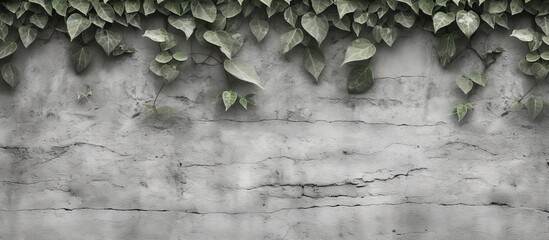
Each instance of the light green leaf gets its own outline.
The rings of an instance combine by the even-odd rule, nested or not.
[[[87,18],[78,13],[73,13],[68,17],[66,22],[68,33],[72,42],[78,35],[91,26],[91,21]]]
[[[419,8],[426,14],[430,16],[432,15],[432,12],[435,5],[433,0],[419,0]]]
[[[22,42],[25,48],[26,48],[35,41],[36,38],[38,33],[37,29],[31,27],[25,26],[20,26],[18,29],[19,35]]]
[[[508,6],[507,0],[491,0],[488,2],[488,12],[491,14],[500,13],[504,12],[507,8],[507,4]]]
[[[478,15],[473,11],[467,11],[461,10],[457,12],[456,17],[456,21],[458,26],[463,33],[469,38],[470,38],[479,26],[480,24],[480,20]]]
[[[541,56],[540,57],[544,60],[549,61],[549,51],[545,51],[539,55]]]
[[[226,2],[219,5],[218,4],[219,9],[223,15],[224,16],[227,18],[231,18],[237,16],[242,10],[242,9],[241,5],[236,2]]]
[[[92,23],[100,28],[103,28],[106,22],[102,19],[96,14],[92,13],[90,13],[89,16],[89,18]]]
[[[298,16],[295,10],[294,9],[296,8],[288,7],[290,8],[286,8],[286,9],[284,12],[284,19],[293,27],[295,27],[295,24],[297,20]]]
[[[460,104],[456,106],[455,110],[458,117],[458,122],[459,122],[466,116],[468,109],[468,107],[464,104]]]
[[[119,45],[122,39],[122,38],[121,34],[110,30],[98,29],[97,30],[95,36],[95,38],[97,42],[104,50],[109,56],[113,50]]]
[[[527,109],[529,117],[533,120],[540,114],[543,108],[543,101],[541,98],[535,97],[530,97],[527,102]]]
[[[296,29],[292,29],[285,33],[281,35],[281,41],[283,52],[284,53],[286,53],[299,44],[303,40],[304,36],[302,30],[298,28],[294,28]]]
[[[375,45],[371,43],[368,39],[363,38],[359,38],[355,40],[348,46],[348,47],[346,51],[344,62],[341,64],[343,65],[348,62],[365,60],[370,58],[375,54],[376,50],[376,49]]]
[[[347,87],[348,93],[353,94],[360,94],[365,92],[371,88],[374,83],[374,76],[372,71],[369,67],[365,66],[355,66],[351,71],[348,77],[347,83]]]
[[[321,13],[326,9],[333,4],[333,1],[331,0],[313,0],[312,3],[312,7],[316,14],[320,14]]]
[[[233,91],[224,91],[222,94],[222,99],[226,109],[226,111],[235,103],[238,97],[237,93]]]
[[[112,7],[108,4],[101,2],[96,2],[98,3],[94,3],[94,8],[98,16],[105,21],[111,23],[113,23],[116,16],[115,17],[115,13]]]
[[[127,14],[128,13],[132,13],[137,12],[140,10],[141,4],[139,0],[124,0],[124,8]]]
[[[244,61],[240,59],[233,59],[231,60],[225,60],[224,63],[224,67],[226,71],[235,77],[243,81],[249,82],[254,84],[260,87],[261,88],[265,88],[261,85],[259,77],[253,67],[248,64]]]
[[[88,0],[68,0],[70,6],[76,9],[82,13],[85,14],[87,14],[89,10],[90,6],[90,1]]]
[[[155,42],[157,42],[162,43],[167,41],[168,39],[168,33],[165,29],[161,28],[157,29],[149,30],[146,30],[143,36],[148,38]]]
[[[169,83],[175,80],[176,80],[179,75],[179,71],[175,65],[169,64],[164,64],[160,69],[161,76]]]
[[[445,66],[451,62],[453,58],[456,54],[456,49],[454,37],[450,34],[447,34],[442,37],[439,40],[437,47],[437,52],[442,66]]]
[[[413,3],[412,0],[397,0],[397,2],[401,2],[407,4],[412,10],[418,14],[419,12],[419,8],[417,0],[415,0]]]
[[[535,62],[539,60],[540,59],[540,55],[535,52],[531,52],[526,55],[526,60],[529,62]]]
[[[185,53],[181,51],[176,51],[178,52],[173,53],[173,55],[172,55],[175,60],[181,62],[186,61],[188,59],[188,55]]]
[[[69,54],[70,58],[70,61],[72,64],[74,68],[76,73],[79,73],[86,69],[89,64],[90,64],[91,60],[91,52],[89,48],[84,46],[76,46],[72,48],[71,49]]]
[[[191,0],[191,11],[193,16],[197,18],[211,23],[215,20],[217,13],[217,9],[214,3],[210,0]]]
[[[10,55],[15,52],[17,48],[17,44],[15,42],[11,41],[8,41],[4,42],[0,42],[0,59],[2,59]]]
[[[10,26],[14,23],[13,22],[14,14],[13,14],[6,12],[0,12],[0,21]]]
[[[20,81],[19,74],[19,73],[16,67],[9,63],[6,63],[2,68],[2,77],[6,83],[7,83],[13,88],[15,88],[19,82]]]
[[[210,31],[212,30],[205,32],[203,37],[207,41],[212,44],[220,47],[221,52],[225,54],[230,60],[234,54],[236,54],[240,48],[237,43],[235,39],[228,33],[224,31]]]
[[[326,17],[322,15],[320,16],[316,16],[313,12],[309,12],[302,16],[301,22],[302,26],[305,30],[308,33],[314,38],[316,39],[318,44],[321,45],[321,44],[327,35],[328,30],[329,26],[328,21]]]
[[[256,38],[259,43],[265,37],[268,32],[269,28],[269,25],[267,21],[259,18],[260,17],[253,16],[250,22],[250,28],[252,33]]]
[[[8,34],[9,30],[8,26],[5,23],[1,22],[0,23],[0,41],[1,39],[3,43],[5,41]]]
[[[472,74],[468,74],[466,77],[475,83],[484,87],[486,83],[487,79],[484,75],[485,74],[477,73],[470,73]]]
[[[156,10],[156,6],[154,2],[154,0],[144,0],[143,4],[143,8],[145,16],[149,15],[155,12]]]
[[[247,109],[248,104],[248,100],[246,98],[240,97],[239,102],[242,107],[246,109]]]
[[[169,15],[168,20],[169,24],[173,26],[173,27],[182,31],[185,33],[187,39],[189,39],[193,32],[196,27],[195,18],[186,16],[181,17],[173,15]]]
[[[359,5],[355,0],[337,0],[336,4],[340,19],[346,14],[357,10]]]
[[[271,7],[272,1],[273,0],[259,0],[267,6],[267,7]]]
[[[161,52],[155,56],[155,60],[158,62],[163,64],[166,63],[170,62],[173,58],[171,54],[167,51],[162,51],[164,52]]]
[[[523,10],[523,0],[511,0],[510,6],[511,14],[511,15],[515,15],[522,12]]]
[[[165,65],[163,64],[162,64],[156,61],[157,60],[152,60],[150,64],[149,68],[154,74],[158,76],[162,76],[161,68]]]
[[[545,35],[549,35],[549,16],[545,15],[547,16],[539,16],[535,17],[535,21],[536,23],[545,34]]]
[[[456,82],[457,86],[462,90],[464,94],[468,94],[472,89],[474,84],[473,83],[472,81],[462,76],[456,80]]]
[[[67,8],[68,8],[68,4],[67,0],[52,0],[52,6],[58,14],[64,17],[66,16]]]
[[[440,29],[452,23],[455,19],[455,15],[451,13],[437,12],[433,17],[433,24],[435,33]]]
[[[406,28],[411,28],[413,25],[415,21],[415,14],[408,12],[399,12],[393,16],[395,21],[396,22],[400,24]]]
[[[386,28],[382,28],[380,32],[379,33],[381,38],[388,46],[392,46],[397,37],[398,33],[397,29],[394,27],[388,27]]]
[[[540,80],[541,79],[546,78],[549,73],[549,69],[540,63],[538,62],[534,62],[536,63],[533,63],[530,69],[532,73],[536,80]]]
[[[527,42],[533,41],[534,39],[534,31],[530,28],[526,28],[522,29],[519,29],[513,30],[512,34],[509,36],[515,37],[522,41]]]
[[[313,46],[309,47],[304,50],[304,65],[306,69],[310,74],[314,76],[315,79],[318,83],[319,77],[325,66],[325,58],[323,53],[321,49],[317,47]]]
[[[48,21],[48,17],[47,15],[39,14],[33,14],[30,18],[30,23],[31,23],[37,27],[41,29],[43,29],[46,25]]]

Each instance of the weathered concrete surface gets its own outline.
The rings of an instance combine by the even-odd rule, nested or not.
[[[329,37],[323,47],[329,63],[318,84],[302,68],[301,50],[294,51],[285,58],[277,47],[283,24],[272,24],[268,39],[258,45],[249,35],[239,57],[253,63],[267,87],[264,91],[243,83],[234,87],[240,93],[255,92],[258,105],[247,111],[237,107],[225,113],[221,102],[214,102],[215,96],[228,87],[221,66],[188,66],[177,81],[160,96],[160,104],[175,107],[175,116],[168,120],[151,119],[142,114],[144,102],[152,100],[161,83],[146,69],[157,48],[154,43],[138,37],[142,32],[127,32],[124,39],[139,50],[132,56],[108,60],[96,50],[93,64],[82,76],[75,76],[66,59],[69,44],[65,37],[56,36],[43,47],[40,42],[14,57],[24,79],[13,92],[3,84],[0,97],[0,239],[378,239],[549,239],[549,120],[546,115],[536,122],[528,120],[524,111],[500,117],[513,100],[529,87],[529,81],[516,71],[515,64],[527,47],[507,37],[508,31],[477,39],[476,47],[499,45],[507,50],[487,72],[489,83],[466,100],[453,81],[460,74],[480,69],[480,62],[472,52],[465,52],[446,70],[437,63],[434,37],[423,31],[402,32],[393,49],[381,46],[371,63],[377,78],[375,87],[364,95],[348,95],[345,90],[348,66],[340,68],[346,46],[353,38]],[[454,105],[469,101],[475,104],[475,112],[459,126],[450,112]],[[83,91],[86,84],[93,89],[92,104],[75,104],[75,91]],[[534,93],[547,96],[548,88],[540,88]]]

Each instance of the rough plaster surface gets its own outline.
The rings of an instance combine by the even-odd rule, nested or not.
[[[155,44],[140,37],[141,31],[126,31],[125,40],[139,50],[133,56],[108,59],[99,51],[94,51],[94,61],[85,73],[76,77],[67,61],[68,39],[58,35],[46,44],[36,43],[12,59],[21,69],[23,80],[13,92],[4,84],[0,91],[0,239],[377,239],[549,239],[549,122],[547,111],[539,121],[528,121],[525,111],[499,116],[532,83],[516,71],[515,63],[526,51],[526,46],[507,37],[509,33],[503,32],[479,38],[475,47],[483,48],[484,44],[501,46],[507,50],[487,72],[489,86],[479,89],[467,100],[455,85],[454,80],[460,74],[480,69],[480,62],[472,52],[463,52],[448,69],[442,69],[437,61],[434,36],[419,30],[403,32],[392,49],[381,46],[371,64],[377,79],[374,89],[363,95],[347,95],[346,88],[347,65],[339,69],[347,44],[353,39],[340,32],[328,37],[323,47],[328,63],[318,85],[302,68],[301,50],[295,50],[286,57],[279,53],[278,42],[282,24],[273,24],[267,39],[258,45],[248,33],[244,47],[238,56],[252,63],[263,79],[266,91],[243,83],[233,87],[240,93],[255,92],[258,105],[247,111],[237,107],[225,113],[221,102],[214,102],[215,96],[228,87],[221,66],[187,66],[179,79],[160,95],[160,104],[175,107],[174,118],[166,120],[151,119],[142,114],[144,102],[152,100],[161,83],[146,68],[158,49]],[[459,126],[451,114],[453,105],[469,101],[475,104],[475,112]],[[87,84],[93,89],[92,104],[75,104],[75,91],[83,91]],[[540,88],[535,93],[547,96],[548,88]],[[194,51],[209,52],[195,47]]]

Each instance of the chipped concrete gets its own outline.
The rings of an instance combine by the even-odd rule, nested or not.
[[[23,81],[13,92],[4,83],[0,92],[0,239],[391,239],[549,239],[549,132],[547,112],[537,121],[528,120],[525,112],[513,112],[501,117],[513,100],[532,84],[516,70],[515,63],[526,51],[526,46],[508,37],[505,31],[478,37],[474,47],[501,46],[506,50],[486,72],[489,80],[486,88],[478,88],[467,100],[453,82],[460,74],[483,69],[473,51],[465,50],[446,70],[439,66],[434,48],[435,38],[422,30],[403,31],[392,49],[381,45],[371,64],[377,79],[373,90],[361,95],[347,95],[345,88],[349,66],[339,67],[351,37],[339,31],[329,36],[323,46],[328,63],[317,85],[302,67],[301,49],[283,56],[277,47],[283,24],[273,24],[268,37],[259,45],[246,33],[245,46],[237,56],[252,63],[262,78],[267,89],[261,90],[244,83],[227,82],[220,66],[198,65],[186,67],[178,80],[160,95],[159,104],[175,108],[175,116],[166,120],[145,117],[143,103],[152,100],[161,83],[146,68],[158,49],[155,44],[140,37],[141,31],[126,31],[125,40],[139,50],[131,56],[108,59],[95,47],[93,64],[82,75],[76,76],[67,62],[68,40],[59,34],[46,44],[38,42],[12,58],[21,69]],[[247,111],[237,107],[226,112],[214,96],[229,87],[243,94],[255,92],[257,105]],[[459,125],[451,113],[452,106],[464,102],[473,102],[476,110]],[[93,89],[91,103],[75,104],[76,91],[84,91],[87,85]],[[534,94],[546,95],[549,89],[540,87]],[[194,43],[193,51],[209,53]],[[181,46],[189,51],[190,45]]]

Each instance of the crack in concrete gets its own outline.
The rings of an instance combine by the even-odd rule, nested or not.
[[[403,127],[431,127],[443,125],[448,123],[441,121],[439,121],[433,124],[413,124],[401,123],[379,122],[368,122],[361,120],[301,120],[279,119],[270,119],[248,120],[222,119],[189,119],[189,121],[200,122],[228,122],[247,123],[270,122],[277,122],[300,123],[326,123],[330,124],[337,123],[350,123],[355,124],[378,125],[385,125]]]

